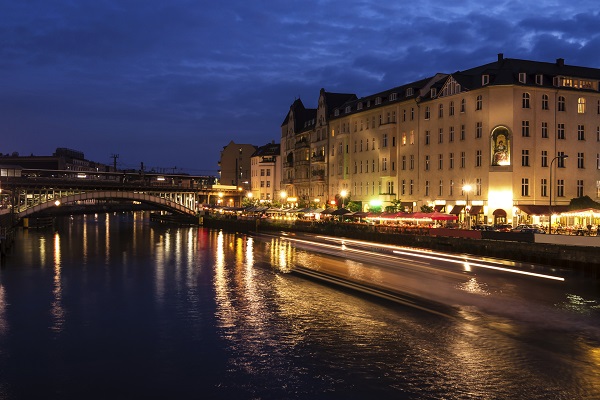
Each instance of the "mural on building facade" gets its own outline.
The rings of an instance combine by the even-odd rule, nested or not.
[[[500,126],[495,128],[492,132],[491,137],[491,148],[492,156],[491,158],[493,166],[503,166],[510,165],[510,133],[507,127]]]

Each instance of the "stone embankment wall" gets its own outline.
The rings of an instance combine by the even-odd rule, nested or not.
[[[222,229],[244,233],[260,231],[293,231],[315,233],[397,245],[422,248],[455,253],[464,253],[481,256],[507,259],[526,263],[550,265],[560,269],[568,269],[579,275],[600,279],[600,237],[590,237],[582,238],[598,244],[589,246],[557,244],[553,243],[535,243],[535,234],[504,232],[480,232],[427,228],[404,230],[368,225],[329,223],[305,223],[298,221],[279,221],[275,222],[259,220],[204,218],[204,227]]]

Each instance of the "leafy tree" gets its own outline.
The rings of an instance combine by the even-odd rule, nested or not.
[[[361,203],[359,202],[349,202],[346,206],[345,208],[352,212],[357,212],[361,210]]]
[[[420,212],[428,213],[432,213],[434,210],[434,208],[430,206],[426,205],[422,205],[420,209],[422,211]]]
[[[381,212],[382,208],[380,205],[373,205],[369,207],[369,211],[374,213],[378,213]]]

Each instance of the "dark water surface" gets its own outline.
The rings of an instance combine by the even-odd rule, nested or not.
[[[139,214],[80,216],[59,220],[54,230],[24,231],[17,236],[15,248],[0,272],[0,399],[461,399],[600,399],[600,346],[598,338],[561,327],[527,326],[465,309],[443,316],[359,295],[281,272],[298,263],[320,262],[320,255],[296,251],[290,244],[200,228],[157,226]]]

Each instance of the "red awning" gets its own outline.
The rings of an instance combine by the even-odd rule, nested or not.
[[[568,206],[555,205],[551,207],[548,205],[517,205],[516,207],[520,210],[526,214],[531,215],[542,215],[547,216],[551,214],[558,214],[564,212],[568,210]]]
[[[476,206],[471,206],[470,212],[469,210],[470,215],[477,215],[483,212],[483,206],[475,205]]]
[[[463,210],[465,206],[463,205],[454,205],[451,211],[450,210],[450,214],[457,215],[459,215]]]
[[[445,206],[446,205],[435,205],[434,207],[434,211],[439,212],[444,212]]]

